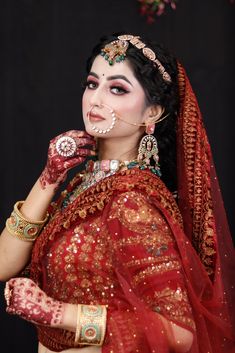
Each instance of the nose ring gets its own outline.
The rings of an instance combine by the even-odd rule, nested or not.
[[[88,119],[90,124],[91,124],[93,132],[94,131],[102,135],[103,134],[105,134],[111,131],[114,127],[116,123],[117,118],[115,114],[114,110],[107,106],[103,104],[99,104],[101,105],[93,105],[89,111],[88,114]],[[106,129],[101,129],[99,128],[95,125],[91,123],[89,118],[90,116],[90,114],[93,108],[95,108],[96,107],[103,107],[107,109],[109,109],[109,113],[110,113],[112,117],[112,121],[110,126]]]

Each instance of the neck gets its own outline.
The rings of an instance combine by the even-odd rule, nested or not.
[[[98,156],[99,160],[105,160],[116,159],[120,161],[122,161],[136,159],[138,151],[139,136],[135,139],[129,139],[129,142],[127,138],[128,137],[120,138],[115,138],[107,139],[99,138],[98,143],[98,149],[99,151]]]

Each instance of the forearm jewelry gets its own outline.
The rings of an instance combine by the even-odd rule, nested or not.
[[[14,209],[11,214],[11,215],[6,221],[6,227],[9,233],[14,236],[21,240],[26,241],[34,241],[37,237],[48,219],[48,213],[43,221],[34,221],[30,220],[23,216],[21,212],[20,211],[21,206],[23,205],[24,201],[19,201],[14,205]]]
[[[107,310],[105,305],[78,305],[77,319],[77,323],[75,337],[75,346],[80,345],[92,345],[101,346],[104,340],[106,328]]]

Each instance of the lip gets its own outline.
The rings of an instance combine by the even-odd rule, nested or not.
[[[92,113],[93,112],[88,112],[87,115],[89,120],[92,121],[97,121],[95,122],[100,121],[101,121],[105,120],[101,115]]]

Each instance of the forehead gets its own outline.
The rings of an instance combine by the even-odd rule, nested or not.
[[[119,63],[114,63],[113,65],[109,65],[108,61],[104,59],[101,55],[98,55],[95,59],[92,65],[91,70],[93,72],[94,72],[99,76],[123,75],[124,75],[128,77],[133,79],[131,80],[136,80],[135,75],[134,77],[134,72],[130,64],[127,59]]]

